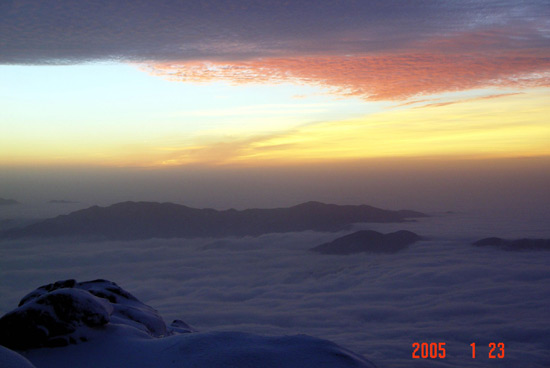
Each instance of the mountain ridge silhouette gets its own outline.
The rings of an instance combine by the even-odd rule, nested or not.
[[[117,203],[106,207],[94,206],[45,220],[22,228],[10,229],[0,233],[0,238],[9,239],[28,237],[78,237],[111,240],[129,240],[155,238],[180,238],[242,236],[257,236],[268,233],[279,233],[311,230],[316,231],[339,231],[354,223],[369,222],[404,222],[411,218],[426,217],[424,213],[408,210],[394,211],[382,209],[366,205],[343,205],[327,204],[312,201],[285,208],[229,210],[217,210],[209,208],[199,209],[169,202],[128,202]]]

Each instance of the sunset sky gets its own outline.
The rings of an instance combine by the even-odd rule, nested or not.
[[[216,171],[247,167],[289,167],[299,165],[334,165],[381,160],[437,160],[443,165],[452,160],[504,160],[536,157],[547,164],[550,153],[550,3],[546,1],[386,1],[322,0],[312,1],[254,0],[232,1],[210,0],[186,2],[169,0],[57,1],[10,0],[0,2],[0,169],[6,173],[29,168],[126,168],[183,170],[190,167]]]

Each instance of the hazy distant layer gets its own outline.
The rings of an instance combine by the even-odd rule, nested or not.
[[[382,208],[412,208],[420,211],[475,210],[493,209],[530,215],[542,211],[549,212],[550,157],[488,160],[405,159],[361,161],[337,164],[330,163],[279,167],[190,167],[163,169],[115,168],[14,168],[2,169],[1,197],[15,199],[27,206],[40,205],[25,212],[25,217],[44,213],[42,217],[71,212],[45,203],[53,198],[63,198],[81,203],[69,206],[70,210],[125,201],[140,201],[175,202],[198,208],[235,209],[284,207],[311,200],[328,203],[349,204],[365,203]],[[0,217],[8,218],[21,206],[2,206],[0,210]]]
[[[508,238],[549,238],[548,221],[524,221],[504,213],[500,218],[478,215],[448,214],[422,219],[418,223],[374,224],[362,227],[386,233],[402,229],[413,231],[431,240],[417,242],[398,254],[337,256],[317,255],[308,249],[348,233],[331,234],[310,232],[243,238],[90,243],[10,242],[0,244],[0,314],[11,310],[26,292],[53,280],[70,278],[89,279],[100,277],[111,279],[160,312],[168,321],[179,318],[202,330],[231,330],[281,334],[304,333],[328,339],[367,356],[381,368],[426,368],[427,361],[411,359],[412,341],[446,342],[448,357],[442,364],[448,367],[488,367],[488,343],[493,341],[506,343],[506,359],[495,363],[500,368],[546,368],[550,359],[550,317],[547,312],[550,296],[550,252],[514,252],[471,246],[472,241],[492,235]],[[478,358],[471,360],[471,342],[477,342]]]

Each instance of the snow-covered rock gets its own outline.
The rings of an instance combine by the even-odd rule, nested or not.
[[[13,349],[26,349],[30,348],[63,346],[89,340],[90,329],[101,327],[109,322],[131,326],[155,337],[163,336],[169,333],[163,320],[154,309],[142,303],[129,293],[114,283],[106,280],[97,280],[78,283],[74,280],[66,280],[42,286],[25,296],[19,303],[19,307],[0,318],[0,344]]]
[[[0,345],[0,367],[5,368],[36,368],[32,363],[21,355],[11,350]]]
[[[106,280],[98,280],[78,283],[74,280],[66,280],[43,286],[24,297],[17,308],[0,318],[0,345],[6,346],[0,352],[0,367],[18,368],[113,367],[196,367],[227,367],[242,368],[253,367],[274,368],[307,367],[346,368],[376,368],[373,364],[364,358],[329,341],[304,335],[268,337],[236,332],[198,332],[182,320],[175,320],[169,328],[154,309],[144,304],[114,283]]]

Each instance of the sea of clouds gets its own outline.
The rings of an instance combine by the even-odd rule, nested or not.
[[[305,334],[328,339],[365,356],[382,368],[399,367],[550,367],[550,266],[550,252],[508,252],[497,249],[472,247],[471,242],[487,236],[511,238],[532,237],[550,237],[547,219],[519,214],[512,216],[457,213],[447,213],[405,224],[361,224],[354,228],[387,232],[406,228],[427,238],[399,253],[387,255],[362,254],[345,256],[322,255],[310,252],[310,248],[350,232],[332,233],[307,232],[286,234],[270,234],[259,237],[212,239],[172,239],[125,242],[80,243],[72,241],[13,241],[0,243],[0,315],[10,311],[24,295],[41,285],[73,277],[79,281],[103,278],[114,281],[141,300],[157,309],[168,323],[173,319],[182,319],[201,331],[232,330],[265,334]],[[412,359],[412,342],[445,342],[447,358],[438,360]],[[505,359],[488,360],[489,342],[505,342]],[[476,359],[472,359],[470,345],[476,343]]]

